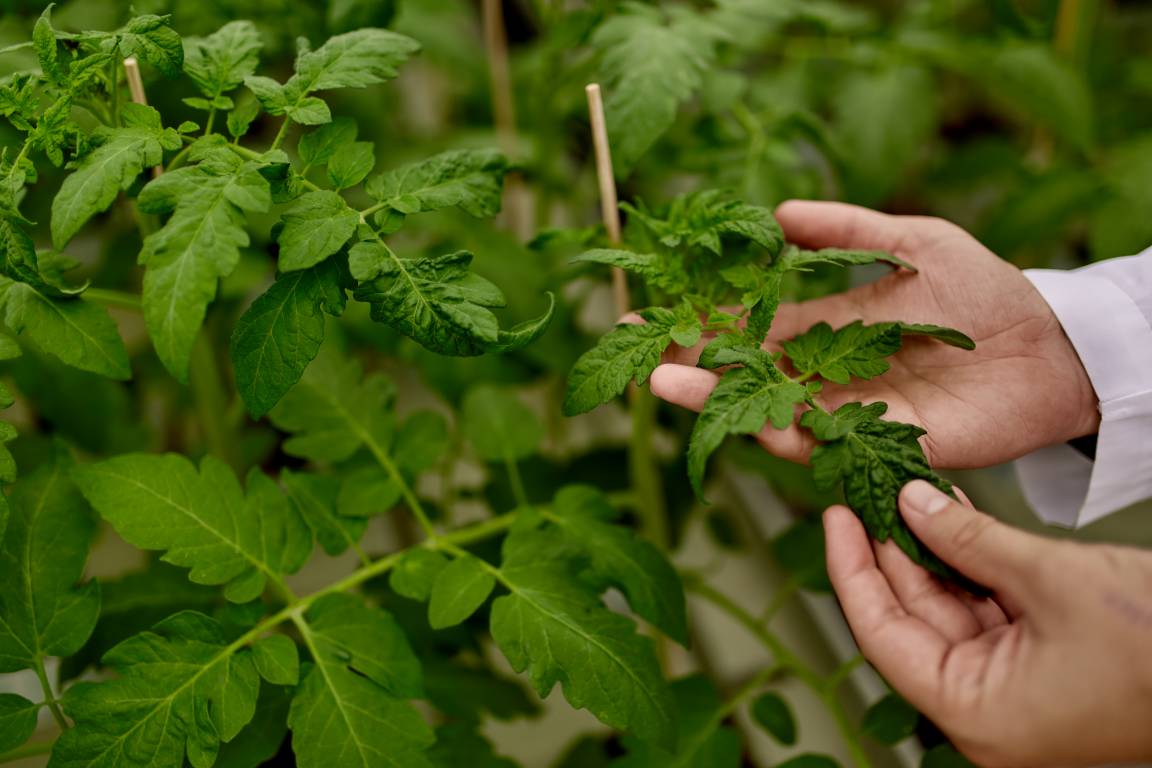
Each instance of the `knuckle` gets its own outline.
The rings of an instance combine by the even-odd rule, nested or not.
[[[983,515],[973,515],[959,524],[951,534],[951,542],[953,550],[958,553],[964,553],[979,549],[988,535],[989,531],[995,524],[991,518]]]

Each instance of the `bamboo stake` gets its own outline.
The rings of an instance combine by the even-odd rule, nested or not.
[[[614,176],[601,89],[599,83],[593,83],[586,86],[600,194],[602,219],[610,242],[617,246],[621,240],[621,229],[617,193]],[[617,315],[622,316],[631,309],[629,291],[624,271],[618,267],[612,267],[612,279]]]
[[[491,96],[497,137],[505,155],[511,158],[517,153],[516,111],[511,83],[507,37],[501,0],[484,0],[482,9],[483,31],[489,70]],[[530,234],[526,228],[529,224],[525,209],[525,189],[518,174],[512,173],[507,177],[504,199],[508,226],[518,237],[525,238]]]
[[[148,102],[144,88],[138,62],[135,57],[126,57],[123,62],[124,69],[132,100],[135,103],[147,106]],[[153,166],[152,173],[154,177],[159,177],[162,173],[162,165]]]

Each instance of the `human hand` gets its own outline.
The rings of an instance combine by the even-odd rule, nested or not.
[[[857,517],[844,506],[831,507],[824,516],[829,576],[862,653],[899,693],[938,725],[961,751],[980,766],[1069,766],[1152,758],[1152,552],[1132,548],[1056,541],[1008,527],[944,495],[922,480],[905,485],[900,498],[901,512],[915,535],[941,558],[976,581],[994,590],[994,599],[982,599],[946,587],[914,564],[891,542],[871,543]]]
[[[1017,268],[996,256],[960,228],[941,219],[889,215],[841,203],[792,201],[782,204],[775,213],[789,240],[807,248],[833,247],[886,250],[920,268],[919,273],[897,272],[845,293],[781,307],[768,338],[769,345],[798,334],[823,320],[835,328],[859,319],[869,323],[894,320],[951,326],[967,334],[977,342],[976,351],[965,351],[931,341],[908,337],[888,372],[874,380],[826,385],[820,399],[831,409],[848,402],[887,401],[889,419],[917,424],[929,432],[922,440],[929,462],[941,468],[973,468],[1015,459],[1041,447],[1096,432],[1099,422],[1096,395],[1077,355],[1047,303]],[[694,367],[700,347],[673,351],[651,377],[651,390],[662,399],[700,411],[719,378],[715,373]],[[769,426],[758,437],[771,453],[796,461],[805,460],[813,445],[810,435],[794,426],[778,432]]]

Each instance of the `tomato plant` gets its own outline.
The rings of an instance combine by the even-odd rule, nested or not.
[[[1023,264],[1047,248],[1068,262],[1117,255],[1151,235],[1147,219],[1122,214],[1147,196],[1149,130],[1139,113],[1097,122],[1089,77],[1121,83],[1105,95],[1119,104],[1152,84],[1142,66],[1085,53],[1094,33],[1127,45],[1128,27],[1101,12],[1098,30],[1074,15],[931,2],[907,11],[834,3],[486,3],[483,24],[467,2],[222,2],[148,0],[128,14],[117,3],[21,4],[2,28],[0,195],[0,406],[0,646],[0,670],[29,684],[0,695],[0,762],[44,755],[51,766],[403,766],[516,765],[485,729],[491,721],[534,717],[553,690],[603,725],[553,753],[560,765],[738,765],[751,758],[749,726],[789,749],[804,732],[777,681],[796,679],[828,709],[840,752],[863,766],[918,729],[918,713],[891,695],[857,718],[841,695],[859,657],[825,669],[781,641],[767,619],[799,590],[825,590],[818,531],[804,515],[842,492],[876,538],[891,537],[918,562],[948,579],[959,577],[920,546],[895,514],[895,491],[913,477],[952,487],[926,463],[916,427],[885,420],[883,404],[820,409],[819,382],[881,376],[908,335],[970,349],[964,330],[892,322],[812,327],[772,355],[760,348],[781,302],[840,289],[868,268],[912,269],[888,253],[801,249],[786,243],[769,206],[794,194],[951,214]],[[722,547],[757,546],[791,574],[762,618],[676,556],[690,529],[702,522]],[[671,343],[690,347],[708,338],[700,364],[726,372],[694,425],[639,388]],[[798,515],[794,526],[770,543],[730,529],[734,505],[708,463],[755,467]],[[775,663],[734,685],[714,675],[687,592],[728,614],[770,651]],[[593,222],[597,202],[582,85],[601,81],[626,224],[621,242]],[[796,421],[820,442],[810,469],[785,469],[725,438]],[[626,269],[639,322],[622,323],[609,303],[607,267]],[[802,747],[787,765],[835,765]],[[943,744],[927,752],[926,762],[960,760]]]

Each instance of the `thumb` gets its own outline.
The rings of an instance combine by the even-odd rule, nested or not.
[[[1029,583],[1035,567],[1040,562],[1044,539],[1008,526],[950,497],[923,480],[916,480],[904,486],[900,494],[899,503],[903,517],[919,540],[944,561],[968,577],[1001,593],[1013,593]]]

